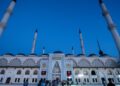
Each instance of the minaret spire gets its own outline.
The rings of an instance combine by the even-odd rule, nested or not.
[[[72,53],[74,56],[74,47],[72,45]]]
[[[38,32],[36,28],[36,30],[34,34],[33,44],[32,47],[31,54],[35,53],[35,50],[37,37]]]
[[[5,28],[8,21],[13,10],[15,6],[16,2],[16,0],[12,0],[5,13],[1,21],[0,22],[0,36],[1,36]]]
[[[102,52],[98,39],[97,42],[99,50],[99,55],[102,56],[104,55],[103,50]]]
[[[44,55],[45,53],[45,47],[43,47],[42,52]]]
[[[86,55],[85,54],[85,51],[83,39],[81,30],[79,29],[80,42],[81,46],[82,54]]]
[[[99,0],[100,5],[103,13],[103,15],[108,25],[109,29],[109,30],[111,33],[115,42],[119,55],[120,58],[120,37],[118,32],[112,19],[103,1],[104,0]]]

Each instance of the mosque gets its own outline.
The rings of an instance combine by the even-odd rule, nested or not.
[[[99,56],[94,54],[89,54],[91,55],[87,56],[85,54],[84,44],[81,31],[79,31],[80,40],[81,46],[82,54],[76,55],[74,54],[74,50],[72,47],[72,53],[70,54],[64,54],[64,53],[60,51],[56,51],[52,53],[46,54],[45,52],[45,48],[43,48],[43,52],[42,55],[38,55],[34,54],[36,44],[37,36],[38,33],[36,29],[34,36],[32,48],[31,53],[30,55],[26,55],[22,53],[15,55],[8,53],[1,56],[0,57],[0,86],[22,86],[23,82],[26,80],[29,82],[30,86],[36,86],[36,85],[41,78],[44,78],[48,80],[53,80],[57,78],[59,78],[61,81],[66,80],[73,81],[73,83],[77,86],[105,86],[107,85],[104,85],[108,83],[108,79],[111,79],[114,84],[115,82],[116,86],[120,86],[120,72],[119,59],[111,56],[107,55],[99,48]],[[99,0],[100,6],[104,17],[109,27],[110,28],[108,28],[112,35],[119,53],[120,55],[120,38],[116,28],[113,21],[103,1],[101,0]],[[4,28],[16,3],[16,0],[12,0],[9,6],[0,23],[0,35],[2,35]],[[98,45],[99,47],[99,43],[98,41]]]

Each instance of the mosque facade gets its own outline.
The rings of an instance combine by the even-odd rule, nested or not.
[[[62,81],[66,81],[66,80],[70,81],[75,84],[79,86],[81,85],[90,86],[103,86],[107,84],[108,83],[108,79],[111,79],[113,83],[114,83],[119,86],[120,82],[120,75],[119,56],[118,58],[112,57],[103,53],[103,51],[99,48],[99,56],[95,54],[90,54],[88,57],[85,53],[84,45],[81,31],[79,31],[80,37],[81,48],[82,54],[76,55],[74,54],[74,50],[72,47],[72,53],[70,54],[64,54],[64,53],[60,51],[56,51],[52,53],[46,54],[45,52],[45,48],[43,48],[43,53],[40,55],[38,55],[34,54],[36,43],[38,31],[35,31],[31,53],[30,55],[26,55],[22,53],[16,55],[10,54],[12,53],[7,53],[1,56],[0,57],[0,85],[2,85],[7,84],[8,86],[13,85],[22,85],[24,81],[28,80],[28,83],[34,86],[37,84],[40,79],[44,79],[52,81],[53,80],[57,79],[57,78]],[[109,27],[109,29],[112,35],[119,53],[120,53],[120,38],[115,26],[109,13],[103,1],[101,0],[99,0],[100,5],[105,18],[107,23]],[[13,9],[16,2],[16,0],[12,0],[8,9],[3,18],[0,25],[0,35],[2,33],[10,15],[10,14]],[[98,45],[99,46],[99,42]]]
[[[81,55],[76,56],[72,54],[68,54],[66,55],[63,53],[59,51],[55,51],[54,53],[48,54],[43,54],[40,56],[35,55],[33,54],[26,56],[23,54],[16,55],[14,56],[10,54],[6,54],[2,56],[0,56],[0,83],[7,84],[23,84],[24,80],[29,80],[27,81],[31,84],[37,84],[40,79],[43,78],[47,79],[48,80],[53,80],[57,78],[58,78],[61,80],[71,80],[76,84],[85,84],[100,85],[102,86],[103,83],[108,83],[108,79],[112,79],[113,82],[117,84],[120,84],[120,69],[117,65],[117,59],[114,58],[106,55],[102,56],[99,57],[99,56],[92,54],[91,55],[87,57],[87,56],[81,54]]]

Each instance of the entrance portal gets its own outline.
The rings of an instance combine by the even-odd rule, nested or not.
[[[54,80],[58,79],[61,80],[61,75],[59,74],[52,74],[52,79]]]
[[[58,61],[56,61],[56,63],[54,65],[52,72],[52,78],[53,80],[57,79],[61,80],[61,71]]]

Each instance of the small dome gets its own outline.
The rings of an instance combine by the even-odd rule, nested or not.
[[[108,54],[104,54],[99,57],[109,57],[109,55]]]
[[[55,51],[52,53],[64,53],[61,51]]]
[[[30,56],[37,56],[37,54],[33,53],[33,54],[28,55]]]
[[[90,57],[98,56],[95,54],[93,53],[88,56]]]
[[[42,56],[49,56],[49,54],[45,54],[47,53],[40,55]]]
[[[66,54],[66,56],[75,56],[72,54]]]
[[[77,57],[82,56],[86,56],[83,54],[78,54]]]
[[[13,56],[15,55],[11,53],[6,53],[5,55]]]
[[[12,0],[15,2],[16,2],[16,0]]]
[[[18,53],[17,55],[25,56],[25,54],[23,53]]]

